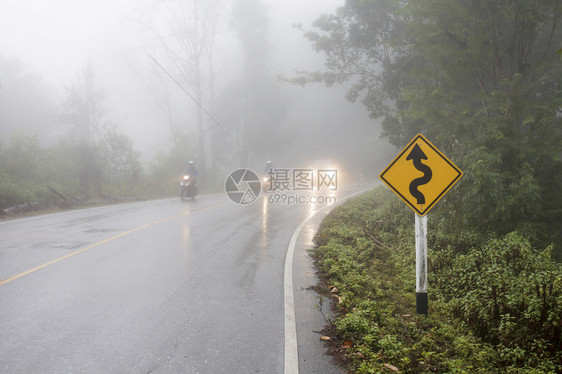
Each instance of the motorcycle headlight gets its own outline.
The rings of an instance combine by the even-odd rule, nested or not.
[[[189,175],[184,175],[183,179],[186,180],[188,180],[189,179]]]

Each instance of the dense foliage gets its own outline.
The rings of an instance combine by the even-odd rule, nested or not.
[[[336,317],[333,323],[337,332],[334,342],[343,348],[351,369],[358,373],[372,373],[396,370],[407,373],[439,372],[474,373],[552,373],[562,371],[562,266],[550,258],[551,248],[535,249],[519,233],[513,232],[497,239],[485,237],[469,230],[454,229],[440,223],[446,215],[446,209],[435,209],[429,219],[429,318],[415,316],[415,253],[413,212],[389,191],[380,187],[335,209],[324,221],[315,238],[317,246],[314,253],[320,271],[328,280],[328,292],[336,302]],[[458,249],[467,252],[459,256]]]
[[[179,193],[178,181],[181,171],[185,169],[185,160],[190,158],[193,148],[187,135],[180,136],[170,149],[158,153],[145,171],[142,167],[139,153],[135,150],[129,137],[115,128],[105,130],[100,138],[91,142],[79,137],[64,137],[53,146],[42,146],[36,135],[15,137],[7,147],[0,147],[0,211],[20,204],[37,203],[40,208],[67,207],[93,203],[175,196]]]
[[[113,130],[107,132],[101,142],[93,144],[80,140],[69,138],[62,139],[53,147],[40,146],[37,136],[23,136],[12,139],[10,145],[0,149],[0,209],[5,209],[19,204],[30,203],[38,203],[42,208],[78,204],[88,200],[113,199],[125,196],[135,196],[141,181],[141,170],[140,163],[128,137],[122,133]]]
[[[70,207],[86,203],[109,202],[119,200],[152,197],[172,196],[177,194],[179,175],[194,152],[189,137],[184,133],[178,132],[171,147],[158,155],[147,171],[142,169],[139,151],[135,151],[131,138],[108,119],[104,103],[105,96],[102,89],[98,86],[92,69],[88,66],[73,84],[68,87],[57,116],[62,131],[49,145],[37,135],[17,135],[0,143],[0,215],[5,209],[24,204],[33,203],[37,208]],[[0,124],[16,124],[24,119],[12,115],[0,119]],[[23,86],[21,82],[17,82],[18,74],[14,74],[10,88],[10,93]],[[48,123],[48,117],[41,120],[33,118],[39,125],[58,127]],[[27,81],[23,75],[18,80]]]
[[[449,219],[502,235],[518,229],[540,247],[556,242],[555,252],[562,257],[562,159],[562,60],[557,52],[562,35],[562,2],[555,0],[433,0],[420,1],[382,0],[349,0],[334,14],[322,16],[315,23],[316,30],[305,33],[316,50],[326,55],[326,71],[322,73],[303,73],[293,80],[301,85],[311,81],[323,81],[329,85],[350,81],[349,100],[360,100],[374,118],[382,118],[385,137],[393,144],[401,148],[418,133],[423,133],[451,158],[466,173]]]

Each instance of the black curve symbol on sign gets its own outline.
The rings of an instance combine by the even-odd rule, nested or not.
[[[419,186],[426,184],[430,182],[432,178],[432,171],[430,167],[422,163],[422,159],[427,160],[428,158],[419,146],[417,143],[407,157],[406,160],[413,160],[413,164],[416,169],[424,173],[422,177],[417,178],[412,181],[409,186],[409,191],[412,196],[417,199],[417,204],[425,204],[425,197],[418,189]]]

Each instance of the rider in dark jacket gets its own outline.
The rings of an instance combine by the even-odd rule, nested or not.
[[[189,161],[189,162],[188,166],[184,172],[185,175],[188,175],[196,181],[198,176],[198,172],[196,168],[195,167],[194,161]]]

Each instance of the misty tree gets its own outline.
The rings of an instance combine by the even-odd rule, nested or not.
[[[185,131],[185,125],[178,122],[174,112],[175,107],[174,106],[173,96],[170,87],[169,77],[164,77],[157,66],[152,66],[152,73],[154,80],[143,79],[143,84],[144,82],[151,97],[157,109],[168,124],[170,132],[171,140],[174,147],[181,137],[179,134],[183,131]]]
[[[16,179],[25,180],[42,179],[43,175],[41,168],[42,161],[45,157],[45,152],[40,146],[38,136],[36,135],[25,136],[21,135],[15,135],[12,139],[9,145],[4,147],[1,151],[2,157],[0,165],[0,171]]]
[[[280,84],[271,72],[271,43],[269,39],[269,20],[265,4],[260,0],[235,0],[232,15],[234,29],[238,37],[243,54],[241,73],[223,93],[221,109],[225,118],[233,125],[235,134],[240,141],[243,148],[238,147],[237,152],[240,156],[241,164],[247,164],[249,155],[256,156],[257,161],[274,158],[281,148],[290,142],[289,134],[280,125],[281,120],[285,117],[289,100],[281,88]]]
[[[190,97],[186,97],[185,101],[189,101],[196,109],[198,163],[204,169],[206,165],[205,115],[203,108],[212,112],[215,92],[214,54],[215,40],[221,17],[228,5],[227,2],[216,0],[197,1],[193,0],[176,0],[155,4],[150,13],[150,18],[140,21],[156,36],[160,54],[155,57],[157,62],[161,61],[170,62],[173,69],[167,69],[166,73],[172,75],[177,82],[188,91]]]
[[[0,148],[0,209],[4,209],[19,204],[38,201],[33,196],[40,184],[34,183],[38,180],[43,181],[44,174],[42,168],[44,158],[45,154],[39,145],[38,136],[15,136],[8,145]]]
[[[562,164],[560,160],[562,145],[562,70],[556,44],[562,37],[561,27],[562,3],[555,0],[514,0],[510,1],[470,0],[431,0],[420,2],[392,0],[350,0],[335,13],[316,19],[315,29],[305,34],[317,52],[327,55],[326,70],[322,72],[303,72],[293,80],[301,84],[320,80],[329,85],[350,82],[349,100],[360,100],[374,118],[383,118],[384,136],[400,148],[418,132],[424,133],[459,164],[466,174],[456,193],[450,197],[459,219],[482,229],[502,233],[518,229],[539,240],[562,242],[559,228],[562,223]]]
[[[39,140],[37,135],[24,136],[22,135],[16,135],[11,140],[9,144],[0,149],[0,210],[18,204],[38,201],[34,195],[42,186],[46,179],[46,174],[44,169],[46,153],[39,144]]]
[[[1,141],[6,145],[10,140],[12,136],[30,136],[37,133],[41,141],[48,140],[53,140],[53,126],[55,119],[56,104],[47,90],[46,86],[39,75],[27,71],[26,66],[16,58],[6,58],[0,55],[0,129]]]
[[[102,147],[103,154],[108,170],[108,178],[112,187],[117,188],[116,192],[129,193],[139,184],[142,170],[140,160],[140,154],[134,150],[132,141],[129,136],[115,128],[111,128],[105,132]]]
[[[71,138],[74,144],[74,154],[73,161],[77,164],[80,193],[86,197],[90,197],[92,192],[97,196],[102,195],[103,174],[103,159],[100,147],[102,132],[105,125],[105,111],[103,104],[105,97],[103,90],[95,83],[95,72],[89,64],[71,85],[66,87],[66,95],[63,99],[60,120],[71,127]]]
[[[88,64],[74,82],[69,86],[65,87],[65,96],[62,103],[62,113],[60,117],[61,121],[70,125],[74,135],[81,139],[92,144],[100,140],[104,128],[107,124],[105,117],[106,114],[104,106],[105,95],[101,87],[97,86],[95,79],[95,73],[91,65],[92,64]]]
[[[94,70],[89,64],[71,85],[66,88],[66,95],[63,100],[62,107],[61,121],[71,126],[70,135],[66,141],[61,143],[61,151],[66,148],[71,155],[71,161],[74,166],[68,168],[78,174],[78,193],[87,198],[94,195],[99,197],[108,193],[107,187],[114,187],[113,192],[125,192],[137,182],[141,172],[140,161],[140,156],[133,148],[132,142],[128,136],[117,129],[107,117],[107,110],[105,106],[105,95],[103,89],[96,83]]]

